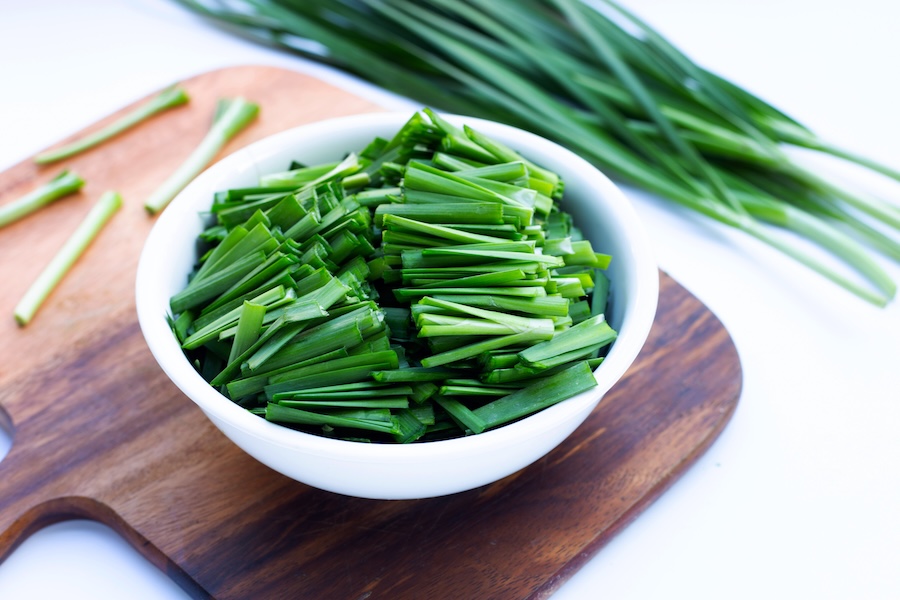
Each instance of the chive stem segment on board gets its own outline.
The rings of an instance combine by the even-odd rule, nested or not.
[[[25,326],[30,322],[41,305],[95,238],[104,226],[119,209],[122,204],[122,198],[117,192],[109,191],[103,194],[73,233],[28,289],[14,310],[14,317],[20,326]]]
[[[186,104],[189,100],[189,96],[182,87],[174,86],[164,90],[159,94],[115,121],[95,132],[60,148],[47,151],[37,155],[34,160],[39,164],[47,164],[66,159],[97,146],[160,113],[172,108]]]
[[[218,104],[219,108],[209,131],[187,158],[147,199],[144,206],[148,213],[155,214],[163,210],[173,198],[211,162],[227,143],[255,119],[259,111],[259,105],[240,97],[222,101]]]
[[[20,198],[4,205],[0,206],[0,228],[19,220],[56,200],[75,193],[81,189],[85,183],[83,179],[74,172],[64,170],[48,182],[39,187]]]
[[[262,418],[310,433],[355,441],[405,443],[476,434],[510,423],[595,386],[594,373],[617,336],[604,317],[609,282],[604,274],[611,257],[594,249],[565,210],[564,182],[553,173],[470,128],[456,126],[429,109],[415,113],[391,139],[376,138],[364,148],[349,148],[341,160],[308,165],[295,161],[276,173],[261,174],[258,185],[215,193],[208,226],[200,236],[202,251],[186,286],[170,298],[172,331],[201,375],[227,398]]]

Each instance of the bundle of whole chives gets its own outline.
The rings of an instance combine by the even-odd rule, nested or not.
[[[456,128],[429,109],[413,115],[392,140],[377,140],[342,162],[299,167],[261,177],[258,187],[218,191],[209,214],[213,221],[199,239],[207,245],[184,289],[170,298],[173,331],[201,374],[231,400],[267,419],[318,434],[356,440],[408,442],[479,433],[523,417],[596,385],[592,373],[616,335],[602,315],[606,292],[603,273],[611,257],[596,252],[562,208],[562,180],[472,130]],[[432,202],[433,197],[454,198],[453,203]]]
[[[612,0],[596,0],[589,5],[581,0],[305,0],[175,0],[181,4],[254,39],[348,71],[379,86],[443,110],[491,119],[528,129],[571,148],[618,179],[634,184],[715,220],[741,230],[792,257],[851,292],[876,305],[884,305],[896,295],[896,287],[870,250],[900,261],[900,206],[840,189],[794,161],[784,147],[797,146],[827,153],[900,180],[899,171],[828,144],[800,123],[745,90],[697,65],[647,24]],[[440,154],[434,157],[435,165],[460,175],[454,182],[463,185],[460,170],[491,156],[459,130],[444,137],[442,149],[455,153],[451,160]],[[780,233],[778,227],[816,243],[850,268],[850,275]],[[420,201],[446,202],[451,199],[424,188],[413,195]],[[525,216],[527,209],[506,209],[505,215]],[[479,184],[481,196],[498,191]],[[530,177],[543,182],[542,172],[532,169]],[[483,181],[491,175],[469,173]]]

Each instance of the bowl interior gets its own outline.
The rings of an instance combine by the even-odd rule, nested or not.
[[[256,185],[261,174],[285,170],[292,159],[311,164],[342,158],[347,152],[361,149],[376,136],[391,137],[411,115],[407,113],[375,113],[320,122],[279,133],[231,154],[200,175],[163,212],[147,240],[138,269],[136,288],[138,316],[147,343],[163,370],[221,429],[236,428],[244,435],[264,441],[272,446],[328,455],[345,459],[377,462],[385,459],[415,462],[446,456],[478,456],[498,445],[519,443],[523,437],[535,436],[574,419],[580,423],[609,388],[622,376],[637,355],[647,336],[654,317],[658,291],[658,273],[644,233],[629,202],[612,182],[580,157],[538,136],[504,125],[467,117],[447,116],[453,123],[469,125],[503,142],[540,165],[562,174],[567,190],[562,204],[597,250],[614,256],[608,274],[611,280],[608,319],[619,335],[604,363],[596,372],[598,387],[515,423],[479,435],[451,440],[407,445],[365,445],[318,437],[269,423],[233,404],[205,382],[185,358],[166,322],[169,298],[183,288],[196,256],[196,238],[203,228],[202,213],[210,207],[215,192],[232,187]]]

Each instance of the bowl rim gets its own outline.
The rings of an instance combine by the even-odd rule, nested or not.
[[[355,462],[419,462],[424,459],[478,457],[488,451],[524,443],[534,436],[561,426],[581,412],[586,416],[629,368],[645,343],[655,316],[658,298],[658,271],[647,236],[632,205],[621,190],[601,171],[573,152],[536,134],[501,123],[473,117],[441,113],[442,117],[458,125],[466,124],[487,134],[500,136],[506,144],[514,138],[525,155],[530,150],[556,155],[581,174],[590,178],[605,202],[614,202],[613,209],[627,226],[636,274],[633,296],[628,303],[629,335],[617,339],[604,363],[594,371],[598,386],[515,422],[472,436],[409,444],[368,444],[328,438],[291,429],[265,420],[230,401],[209,385],[191,365],[172,334],[166,319],[168,304],[162,314],[154,301],[153,284],[164,266],[154,259],[158,250],[168,242],[167,234],[178,220],[198,213],[196,206],[208,207],[213,196],[206,193],[214,181],[221,179],[238,164],[248,161],[255,166],[263,156],[304,138],[313,138],[324,134],[339,135],[364,128],[391,127],[395,131],[410,118],[414,111],[386,111],[332,118],[288,129],[263,138],[236,151],[209,167],[180,192],[158,218],[145,242],[138,264],[135,287],[138,321],[150,351],[167,376],[218,426],[223,421],[249,436],[286,449]],[[210,197],[202,201],[197,195],[202,193]]]

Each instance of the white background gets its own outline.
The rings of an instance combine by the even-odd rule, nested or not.
[[[871,307],[752,240],[684,213],[664,202],[626,188],[651,236],[660,266],[706,303],[723,321],[737,344],[744,371],[744,387],[738,410],[720,438],[685,476],[556,593],[554,599],[743,598],[900,599],[900,308],[897,301],[884,310]],[[17,162],[123,106],[178,79],[218,67],[239,64],[276,64],[313,73],[397,109],[418,107],[319,67],[229,36],[163,0],[0,0],[0,170]],[[626,3],[702,64],[738,82],[806,123],[827,139],[900,168],[900,24],[900,7],[884,0],[679,0],[630,0]],[[87,521],[54,525],[31,537],[0,568],[1,599],[178,599],[185,594],[107,528]],[[822,160],[822,170],[900,203],[900,185]],[[900,268],[883,261],[898,281]]]

